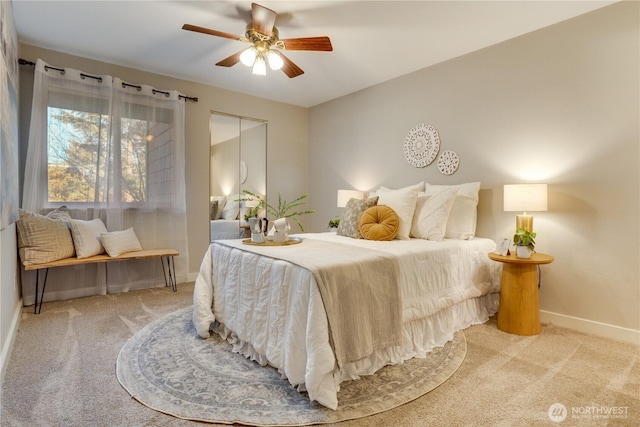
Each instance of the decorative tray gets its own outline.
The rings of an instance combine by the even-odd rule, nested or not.
[[[246,245],[263,246],[282,246],[293,245],[301,243],[302,239],[298,237],[290,237],[288,241],[284,242],[275,242],[271,240],[266,240],[262,243],[257,243],[250,240],[252,239],[246,239],[241,242]]]

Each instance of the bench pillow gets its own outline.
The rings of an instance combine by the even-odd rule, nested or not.
[[[101,242],[101,233],[108,232],[103,222],[98,218],[88,221],[72,219],[69,222],[76,253],[77,259],[87,258],[96,255],[103,254],[105,250]]]
[[[57,219],[67,221],[67,222],[71,220],[71,216],[70,215],[69,210],[66,205],[63,205],[47,213],[46,212],[46,217],[53,219]]]
[[[105,232],[101,233],[102,243],[107,253],[112,257],[116,257],[124,253],[143,250],[136,235],[132,227],[121,231]]]
[[[17,235],[19,254],[23,265],[33,265],[45,263],[75,256],[75,251],[71,233],[67,224],[64,220],[55,219],[45,216],[20,210],[17,224]]]

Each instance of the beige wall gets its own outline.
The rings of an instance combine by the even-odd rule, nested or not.
[[[268,148],[267,155],[270,166],[267,171],[267,191],[269,201],[276,200],[278,190],[288,197],[293,197],[307,191],[307,109],[290,105],[274,102],[213,87],[69,55],[28,45],[20,44],[20,57],[34,62],[39,58],[53,66],[75,68],[91,74],[106,74],[121,78],[130,83],[147,84],[160,89],[175,89],[188,96],[198,97],[198,103],[186,102],[186,174],[189,256],[189,270],[194,280],[209,242],[209,160],[210,156],[209,117],[212,110],[243,116],[259,118],[268,121]],[[21,66],[21,85],[31,86],[33,79],[33,68]],[[26,146],[22,139],[29,131],[24,126],[25,119],[22,125],[21,145]]]
[[[639,229],[639,27],[639,3],[623,2],[376,86],[309,109],[309,181],[317,212],[310,224],[316,230],[324,230],[329,219],[342,211],[336,207],[336,189],[371,190],[382,184],[397,187],[421,181],[442,184],[482,181],[478,234],[496,240],[514,235],[515,213],[502,212],[502,186],[509,183],[540,182],[549,183],[549,211],[535,214],[535,230],[539,233],[537,250],[557,257],[554,263],[542,268],[541,305],[544,319],[576,328],[640,342]],[[442,150],[454,150],[461,159],[459,170],[451,176],[442,175],[434,164],[418,170],[404,161],[403,144],[408,131],[418,123],[432,124],[439,132]]]

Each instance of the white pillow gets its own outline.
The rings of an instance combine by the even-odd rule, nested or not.
[[[378,201],[378,205],[384,205],[388,206],[396,212],[399,218],[399,228],[398,233],[395,238],[402,240],[408,240],[409,238],[419,190],[424,184],[422,181],[421,183],[398,189],[392,190],[381,186],[374,195],[379,197]]]
[[[410,236],[412,237],[436,241],[440,241],[444,240],[448,220],[457,192],[457,188],[446,188],[439,192],[428,195],[422,191],[418,195]]]
[[[426,182],[422,181],[420,182],[415,184],[400,188],[401,189],[415,188],[416,189],[420,192],[424,192],[425,190],[425,183]],[[394,190],[384,186],[382,186],[378,188],[380,189],[378,190]]]
[[[473,238],[475,234],[477,218],[477,207],[479,199],[480,182],[474,182],[465,184],[451,185],[434,185],[426,184],[425,193],[429,195],[439,192],[446,188],[457,188],[457,192],[447,223],[445,237],[451,239],[467,240]]]
[[[239,194],[228,195],[227,201],[222,212],[221,218],[227,220],[233,220],[238,219],[239,214],[240,210],[240,204],[239,200],[240,198]]]
[[[108,232],[103,222],[98,218],[89,221],[70,219],[69,223],[77,257],[79,259],[88,257],[104,253],[105,251],[100,239],[101,233]]]
[[[102,243],[106,251],[111,257],[115,257],[127,252],[140,251],[142,248],[136,235],[132,227],[125,230],[101,233]]]

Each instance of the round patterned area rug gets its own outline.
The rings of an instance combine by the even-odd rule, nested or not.
[[[331,423],[364,417],[391,409],[422,396],[446,381],[461,366],[466,354],[466,340],[461,330],[442,348],[435,349],[424,359],[412,359],[400,365],[388,366],[371,376],[363,377],[359,380],[342,383],[338,397],[339,407],[335,411],[309,401],[307,395],[299,392],[270,367],[263,367],[241,355],[231,352],[229,344],[216,335],[206,340],[199,338],[192,323],[192,307],[169,314],[148,325],[132,337],[121,350],[117,360],[116,373],[120,384],[136,399],[152,409],[181,418],[218,423],[239,423],[258,426],[303,425]]]

